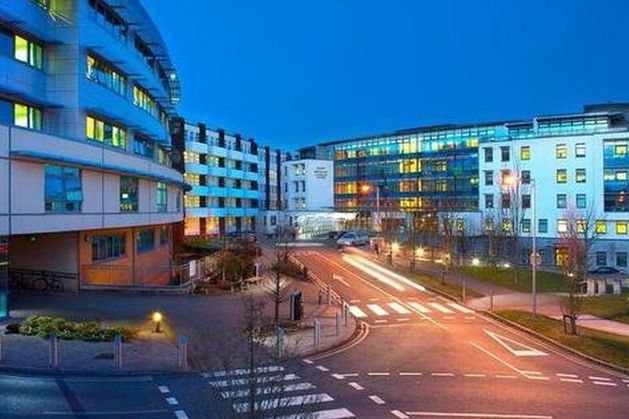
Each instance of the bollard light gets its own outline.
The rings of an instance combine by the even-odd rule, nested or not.
[[[480,264],[480,259],[478,258],[473,258],[472,261],[472,265],[475,266],[479,266]]]
[[[504,263],[503,266],[503,268],[507,268],[507,269],[511,267],[510,263]]]
[[[400,247],[399,243],[397,242],[393,242],[392,245],[392,250],[395,254],[396,253],[399,251]]]
[[[418,247],[416,250],[416,257],[421,259],[422,258],[424,257],[425,252],[423,248],[422,247]]]
[[[157,311],[155,311],[152,316],[152,319],[155,324],[155,330],[154,328],[155,333],[161,333],[161,324],[163,317],[161,313]]]

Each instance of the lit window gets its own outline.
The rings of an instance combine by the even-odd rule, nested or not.
[[[616,234],[622,235],[626,235],[627,233],[627,222],[625,221],[617,221],[616,224]]]
[[[138,211],[138,196],[139,182],[138,178],[133,177],[129,176],[120,176],[120,212],[134,212]]]
[[[14,58],[19,61],[23,62],[35,68],[42,69],[43,63],[43,48],[37,43],[26,39],[15,34],[14,47]]]
[[[120,127],[98,119],[94,117],[86,116],[86,138],[105,143],[105,144],[123,149],[126,148],[126,130]]]
[[[585,143],[577,143],[575,146],[575,155],[577,158],[582,157],[586,157],[586,147]]]
[[[568,230],[568,221],[565,219],[558,219],[557,222],[557,232],[562,233],[566,233]]]
[[[134,84],[133,93],[134,100],[133,101],[134,105],[144,110],[154,116],[158,116],[157,111],[158,107],[156,102],[148,92],[141,88]]]
[[[16,103],[14,105],[14,125],[35,130],[42,130],[42,113],[40,109],[25,105]]]
[[[604,221],[600,220],[596,222],[595,228],[595,232],[598,234],[606,234],[607,232],[607,223]]]
[[[587,229],[587,224],[585,220],[581,219],[580,219],[576,221],[576,229],[577,233],[582,233],[580,234],[586,233]]]
[[[617,171],[615,174],[615,180],[627,181],[627,171]]]
[[[512,220],[510,219],[503,219],[502,222],[502,231],[505,232],[511,232],[512,230]]]
[[[501,184],[504,186],[512,185],[511,184],[513,181],[513,179],[511,175],[511,171],[509,170],[502,170],[501,173]]]
[[[465,229],[465,224],[464,219],[460,218],[457,218],[456,221],[456,230],[460,232],[464,231]]]
[[[556,158],[560,159],[564,159],[567,158],[567,146],[564,144],[560,144],[556,145]]]
[[[614,148],[614,157],[622,158],[626,157],[627,153],[627,145],[625,144],[621,145],[616,145]]]
[[[586,169],[582,168],[578,169],[576,169],[576,173],[575,177],[576,183],[585,183],[586,181]]]
[[[557,169],[556,174],[556,182],[559,183],[566,183],[567,181],[567,170],[565,169]]]
[[[122,73],[116,70],[110,65],[99,59],[91,55],[87,55],[86,62],[87,68],[86,77],[90,80],[102,85],[115,92],[121,95],[126,95],[127,83],[126,77],[122,75]]]
[[[531,153],[530,151],[530,147],[528,146],[522,146],[520,150],[520,159],[523,160],[530,160]]]

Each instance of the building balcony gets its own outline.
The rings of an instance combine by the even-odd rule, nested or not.
[[[208,174],[208,167],[204,165],[193,163],[185,163],[185,171],[188,173],[197,174],[201,174],[203,175]]]
[[[32,102],[43,105],[48,105],[46,95],[46,75],[44,71],[32,67],[26,64],[16,60],[10,56],[0,55],[0,90],[17,99],[28,102]],[[20,3],[31,3],[29,2],[17,2]]]
[[[202,143],[194,141],[185,141],[185,150],[194,152],[204,154],[208,153],[208,148],[207,144]]]
[[[22,30],[45,42],[59,42],[55,29],[55,23],[51,18],[48,12],[31,1],[0,0],[0,14],[4,15],[3,19],[9,21]]]
[[[216,146],[217,145],[209,145],[207,149],[207,153],[210,155],[218,157],[223,157],[223,158],[227,157],[227,151],[225,148]]]
[[[212,166],[208,166],[206,172],[208,174],[212,176],[221,177],[227,177],[227,169],[223,167]]]

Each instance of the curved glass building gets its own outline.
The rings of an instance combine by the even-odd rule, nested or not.
[[[172,224],[183,220],[182,192],[184,177],[170,165],[169,119],[175,115],[180,93],[178,77],[159,32],[138,0],[0,0],[0,254],[8,255],[9,267],[0,258],[1,278],[5,291],[8,280],[20,286],[42,288],[55,286],[55,281],[37,280],[37,275],[59,278],[66,290],[97,285],[167,284],[171,279]]]

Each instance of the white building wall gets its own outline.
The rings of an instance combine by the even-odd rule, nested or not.
[[[304,159],[300,160],[289,161],[282,163],[282,180],[283,196],[285,207],[288,211],[332,211],[334,206],[334,176],[333,161],[325,160]]]

